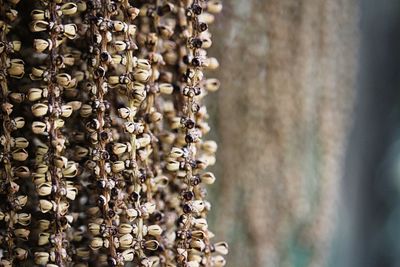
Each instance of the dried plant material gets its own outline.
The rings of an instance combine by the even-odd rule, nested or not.
[[[0,78],[3,119],[3,130],[0,143],[3,148],[1,178],[7,185],[4,191],[11,209],[1,206],[0,220],[9,226],[0,234],[11,237],[3,240],[3,266],[13,266],[25,260],[30,265],[61,266],[123,266],[129,261],[135,266],[224,266],[225,260],[215,254],[226,255],[227,243],[212,243],[206,217],[210,208],[203,185],[215,183],[215,176],[204,169],[215,162],[216,142],[201,139],[209,130],[206,120],[207,112],[200,100],[208,93],[220,88],[216,79],[204,79],[204,70],[218,69],[219,63],[215,58],[207,57],[206,49],[212,45],[207,24],[214,19],[210,13],[218,13],[221,7],[219,1],[140,1],[136,2],[104,0],[86,1],[43,0],[34,2],[28,9],[30,13],[30,23],[17,19],[19,6],[13,6],[19,1],[9,1],[2,7],[0,51],[3,73]],[[7,40],[13,22],[19,27],[30,30],[33,43],[31,48],[16,40]],[[19,51],[34,55],[25,62],[13,55]],[[11,92],[8,88],[11,82],[16,89]]]

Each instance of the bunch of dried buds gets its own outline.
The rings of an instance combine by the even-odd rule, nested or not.
[[[225,242],[212,243],[213,233],[208,229],[207,214],[211,207],[206,198],[205,186],[214,183],[215,176],[204,169],[214,164],[217,145],[214,141],[202,139],[210,130],[207,123],[208,113],[201,100],[209,93],[219,89],[218,79],[205,79],[204,72],[218,68],[218,60],[207,56],[207,50],[212,44],[208,26],[223,7],[218,0],[90,0],[44,0],[36,1],[0,0],[0,80],[2,105],[1,164],[0,210],[2,266],[123,266],[179,266],[183,267],[224,266],[228,248]],[[30,45],[10,39],[19,32]],[[18,10],[30,13],[30,19],[17,19]],[[14,57],[20,52],[26,63]]]

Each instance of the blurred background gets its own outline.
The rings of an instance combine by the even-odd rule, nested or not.
[[[212,226],[219,239],[229,241],[230,251],[227,267],[297,266],[381,267],[400,266],[400,39],[400,0],[226,0],[224,10],[213,27],[214,39],[212,55],[218,57],[221,65],[216,75],[222,82],[222,89],[207,100],[212,114],[213,137],[219,142],[218,163],[214,170],[218,175],[218,181],[209,194],[214,207],[212,214]]]

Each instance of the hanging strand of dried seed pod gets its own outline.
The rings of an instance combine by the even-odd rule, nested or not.
[[[128,167],[125,171],[127,178],[127,183],[132,189],[132,193],[128,189],[126,197],[125,221],[119,228],[120,240],[125,240],[125,246],[128,248],[134,247],[126,251],[131,251],[130,256],[134,257],[136,253],[136,262],[140,262],[140,258],[143,257],[142,247],[140,245],[140,240],[142,229],[141,225],[136,223],[137,217],[141,217],[138,211],[140,205],[139,202],[140,185],[137,183],[136,176],[139,171],[136,159],[136,144],[137,136],[143,132],[143,125],[139,122],[135,122],[135,118],[139,107],[146,97],[145,86],[141,83],[135,83],[132,76],[134,70],[139,64],[137,58],[133,56],[133,49],[128,49],[123,57],[125,57],[126,63],[126,72],[124,75],[129,81],[126,85],[126,90],[123,89],[127,97],[127,107],[123,107],[119,109],[119,116],[126,121],[124,124],[124,129],[129,135],[129,144],[131,148],[127,159]],[[121,8],[124,15],[124,21],[129,23],[132,32],[126,32],[124,40],[130,43],[134,42],[133,38],[137,28],[130,23],[137,17],[138,9],[131,7],[128,1],[123,1]],[[145,61],[141,61],[140,65],[147,65]]]
[[[126,64],[125,73],[119,76],[119,89],[127,98],[127,106],[119,108],[119,116],[125,120],[124,127],[124,131],[128,133],[129,139],[128,146],[131,148],[125,153],[114,153],[121,161],[126,157],[127,167],[123,172],[127,179],[126,184],[130,186],[127,189],[125,201],[125,222],[120,225],[119,230],[121,247],[129,248],[123,252],[124,257],[136,255],[135,263],[141,266],[152,266],[158,261],[158,257],[148,257],[147,251],[152,251],[156,250],[158,246],[158,242],[150,238],[161,234],[161,229],[156,225],[147,226],[146,221],[150,215],[154,212],[155,206],[150,199],[143,195],[148,188],[146,188],[146,175],[145,168],[139,165],[145,161],[147,157],[150,142],[148,134],[144,133],[144,121],[142,117],[142,113],[141,106],[145,103],[147,94],[146,85],[151,74],[150,65],[147,60],[139,59],[133,56],[133,49],[137,49],[134,39],[137,27],[131,24],[133,20],[137,16],[139,11],[130,5],[128,1],[122,1],[121,10],[124,15],[124,21],[128,24],[124,36],[125,42],[132,44],[130,49],[127,49],[123,55],[121,52],[112,57],[121,63],[120,58],[125,58]],[[110,77],[110,82],[115,78]]]
[[[83,173],[84,168],[82,158],[86,158],[88,153],[85,141],[84,125],[81,123],[80,112],[74,112],[66,123],[65,128],[69,129],[63,133],[66,140],[66,153],[69,159],[78,163],[79,169],[74,185],[79,192],[75,200],[72,201],[69,210],[69,214],[73,219],[67,231],[67,237],[69,244],[67,248],[67,252],[71,257],[71,261],[70,265],[76,267],[87,267],[90,260],[90,249],[88,245],[88,238],[85,230],[86,228],[88,196],[90,194],[87,181],[88,172]],[[84,21],[84,15],[86,11],[86,1],[75,1],[77,8],[77,14],[69,17],[72,23],[77,24],[77,36],[72,42],[70,41],[67,46],[62,47],[64,53],[74,59],[74,64],[70,70],[71,75],[77,80],[77,87],[72,88],[64,91],[64,97],[73,108],[74,111],[82,111],[83,103],[87,102],[87,96],[84,89],[84,85],[88,77],[88,73],[86,61],[87,46],[86,33],[88,26]]]
[[[96,217],[98,212],[100,215],[99,219],[93,218],[92,223],[88,226],[94,237],[92,238],[90,247],[95,251],[105,247],[106,259],[109,266],[116,266],[118,240],[115,235],[119,222],[118,215],[115,210],[116,208],[112,200],[112,191],[115,187],[115,181],[110,175],[110,152],[108,151],[111,137],[111,126],[109,104],[105,98],[108,90],[107,74],[110,62],[108,48],[108,43],[112,41],[113,36],[110,30],[111,17],[116,11],[116,5],[114,1],[106,0],[92,1],[88,3],[89,25],[90,55],[88,64],[90,68],[91,81],[93,94],[92,117],[86,125],[92,147],[92,160],[94,164],[95,183],[98,187],[97,200],[99,211],[94,213]],[[99,262],[103,265],[103,258],[100,257]],[[94,229],[98,225],[98,231]]]
[[[63,3],[62,0],[56,1],[41,1],[42,9],[36,9],[30,12],[33,20],[30,26],[32,32],[46,32],[48,39],[34,39],[34,48],[37,53],[45,52],[46,65],[32,67],[31,80],[38,82],[41,88],[31,88],[28,93],[28,99],[34,103],[31,107],[32,113],[35,118],[41,118],[41,121],[33,121],[32,126],[32,131],[45,141],[37,147],[36,168],[36,176],[35,183],[37,192],[40,197],[39,206],[44,218],[39,223],[38,246],[43,247],[48,247],[48,251],[39,251],[35,253],[35,264],[45,264],[52,262],[61,267],[66,265],[70,258],[67,253],[68,243],[65,232],[73,218],[68,213],[69,201],[75,199],[77,190],[72,181],[66,180],[76,176],[78,169],[76,163],[67,159],[65,152],[65,141],[61,129],[65,123],[63,118],[67,118],[72,114],[73,106],[63,102],[63,92],[76,87],[76,79],[72,78],[70,74],[63,72],[67,67],[74,64],[73,56],[63,55],[61,45],[68,39],[75,39],[77,28],[75,24],[63,24],[63,17],[75,14],[77,10],[76,3]]]
[[[2,124],[0,141],[2,146],[0,175],[2,184],[1,195],[5,194],[6,198],[0,214],[0,221],[4,221],[7,224],[1,234],[3,254],[0,264],[3,266],[13,266],[27,258],[28,252],[26,248],[21,247],[21,241],[27,241],[29,236],[30,231],[24,227],[29,225],[31,217],[29,213],[21,212],[27,201],[27,196],[19,194],[20,186],[17,182],[19,176],[15,171],[21,163],[27,160],[28,156],[26,149],[29,144],[28,140],[24,137],[13,137],[13,133],[25,125],[23,117],[15,117],[17,111],[15,106],[10,102],[20,103],[23,99],[22,95],[18,92],[9,90],[12,78],[21,79],[24,75],[24,62],[19,59],[10,59],[12,55],[20,50],[21,44],[19,41],[9,41],[7,35],[10,31],[11,25],[17,18],[18,13],[13,7],[19,1],[0,1],[0,79],[2,111],[1,118]],[[16,87],[15,82],[12,87]],[[21,168],[27,168],[22,165]]]
[[[149,59],[151,66],[151,74],[149,82],[149,94],[145,104],[145,131],[150,137],[151,143],[146,147],[149,149],[140,152],[146,155],[145,166],[147,176],[146,183],[146,187],[147,199],[154,199],[158,210],[149,218],[148,223],[154,227],[159,227],[163,230],[162,236],[156,237],[160,245],[158,258],[162,265],[168,265],[170,260],[168,256],[165,232],[168,228],[164,220],[164,213],[165,203],[162,195],[168,193],[164,191],[168,183],[168,177],[163,174],[163,163],[164,159],[163,150],[163,144],[160,139],[163,126],[163,119],[162,110],[164,102],[162,95],[168,95],[172,93],[174,87],[168,81],[160,82],[161,69],[165,64],[162,54],[163,44],[164,39],[168,40],[173,35],[173,31],[168,23],[169,21],[164,19],[168,14],[172,12],[174,7],[171,3],[158,1],[154,1],[153,3],[145,4],[141,7],[139,27],[140,31],[137,39],[140,44],[140,51],[143,56]],[[149,150],[151,153],[143,153]]]
[[[209,240],[213,235],[206,227],[206,214],[211,205],[205,200],[206,190],[200,186],[200,182],[207,183],[213,182],[214,178],[212,174],[208,173],[201,175],[201,171],[205,169],[210,163],[206,158],[200,158],[201,138],[208,130],[208,126],[201,121],[206,117],[205,107],[201,107],[199,103],[204,94],[203,83],[203,69],[208,63],[205,49],[211,46],[211,41],[207,33],[208,25],[199,19],[207,3],[206,1],[194,0],[192,1],[179,1],[178,22],[181,29],[181,35],[185,42],[181,42],[179,52],[183,62],[187,67],[183,66],[179,69],[184,70],[183,81],[181,87],[183,97],[182,108],[182,117],[180,121],[184,129],[184,140],[185,145],[181,148],[177,147],[173,148],[170,155],[171,159],[166,166],[168,170],[178,171],[178,178],[182,169],[184,181],[181,194],[183,215],[179,219],[179,228],[176,242],[177,260],[178,266],[189,266],[194,267],[202,265],[207,266],[225,266],[225,260],[220,256],[212,256],[211,253],[216,250]],[[225,254],[227,247],[226,243],[221,243],[217,246],[225,249],[217,249]]]

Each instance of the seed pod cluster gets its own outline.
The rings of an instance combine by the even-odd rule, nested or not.
[[[172,148],[166,160],[166,169],[175,175],[174,182],[179,191],[177,192],[179,201],[174,205],[174,210],[178,212],[177,228],[173,248],[177,254],[171,252],[179,266],[225,266],[225,261],[222,255],[227,254],[227,246],[225,242],[212,244],[213,233],[208,230],[206,216],[212,205],[205,199],[206,191],[203,185],[212,184],[215,180],[214,174],[205,171],[206,167],[215,163],[215,153],[218,145],[213,141],[205,141],[201,138],[210,131],[209,126],[206,122],[207,114],[206,106],[202,106],[201,101],[208,92],[217,90],[218,84],[217,79],[204,79],[204,71],[218,68],[218,63],[216,59],[207,57],[206,49],[211,46],[211,36],[208,30],[208,24],[212,22],[214,14],[221,11],[221,3],[217,1],[206,1],[195,0],[191,1],[178,1],[176,14],[177,32],[173,37],[179,69],[178,78],[176,82],[179,92],[179,99],[168,109],[170,128],[178,132],[175,139],[171,140]],[[175,65],[175,58],[171,63]],[[209,85],[215,83],[214,87]],[[173,107],[179,106],[177,110]]]
[[[40,265],[53,264],[59,266],[64,266],[72,260],[68,252],[68,241],[66,237],[66,231],[70,228],[73,218],[69,213],[70,202],[74,200],[78,192],[73,180],[77,176],[79,167],[77,163],[68,159],[66,151],[67,142],[63,133],[65,122],[72,114],[74,106],[66,102],[69,95],[68,91],[76,89],[77,79],[71,75],[71,68],[74,64],[74,57],[68,53],[67,40],[74,40],[77,35],[77,26],[69,21],[77,12],[77,4],[70,2],[61,1],[40,1],[31,12],[31,18],[30,29],[34,36],[33,48],[38,58],[37,65],[33,65],[29,76],[32,81],[31,86],[28,90],[28,98],[33,119],[32,129],[36,151],[34,166],[34,184],[36,193],[39,198],[38,208],[42,214],[37,219],[37,228],[35,232],[37,236],[37,248],[34,254],[34,263]]]
[[[206,80],[203,73],[218,68],[218,60],[208,56],[206,51],[212,44],[208,26],[222,7],[219,0],[177,0],[159,1],[97,0],[89,1],[45,0],[21,3],[17,6],[30,12],[29,26],[25,20],[17,20],[17,11],[13,9],[18,1],[8,0],[0,8],[2,32],[0,41],[2,102],[1,169],[2,193],[6,199],[4,207],[0,204],[0,223],[5,223],[0,239],[4,266],[16,266],[23,261],[32,266],[145,266],[179,266],[183,267],[224,266],[228,248],[225,242],[212,242],[213,234],[208,228],[207,214],[211,206],[206,199],[206,185],[214,183],[216,177],[205,169],[214,164],[217,145],[214,141],[202,139],[210,130],[206,120],[208,115],[202,99],[219,88],[219,80],[211,78]],[[33,44],[25,45],[7,38],[13,21],[23,33],[27,27]],[[20,49],[24,59],[26,63],[14,56]],[[21,192],[29,192],[29,198]],[[25,76],[25,67],[30,71]]]
[[[25,165],[29,156],[27,149],[29,142],[26,137],[25,126],[25,120],[20,111],[17,105],[24,100],[24,94],[17,89],[20,81],[24,76],[25,72],[25,63],[19,57],[18,53],[21,48],[21,42],[13,39],[11,32],[18,19],[18,11],[14,8],[18,1],[2,1],[2,11],[0,14],[0,67],[1,107],[0,166],[0,178],[1,182],[0,191],[0,222],[1,226],[0,235],[0,242],[3,257],[0,262],[0,266],[17,266],[21,263],[26,261],[28,254],[27,242],[30,234],[29,225],[31,221],[31,214],[25,209],[29,197],[23,192],[22,179],[29,175],[29,170]]]

